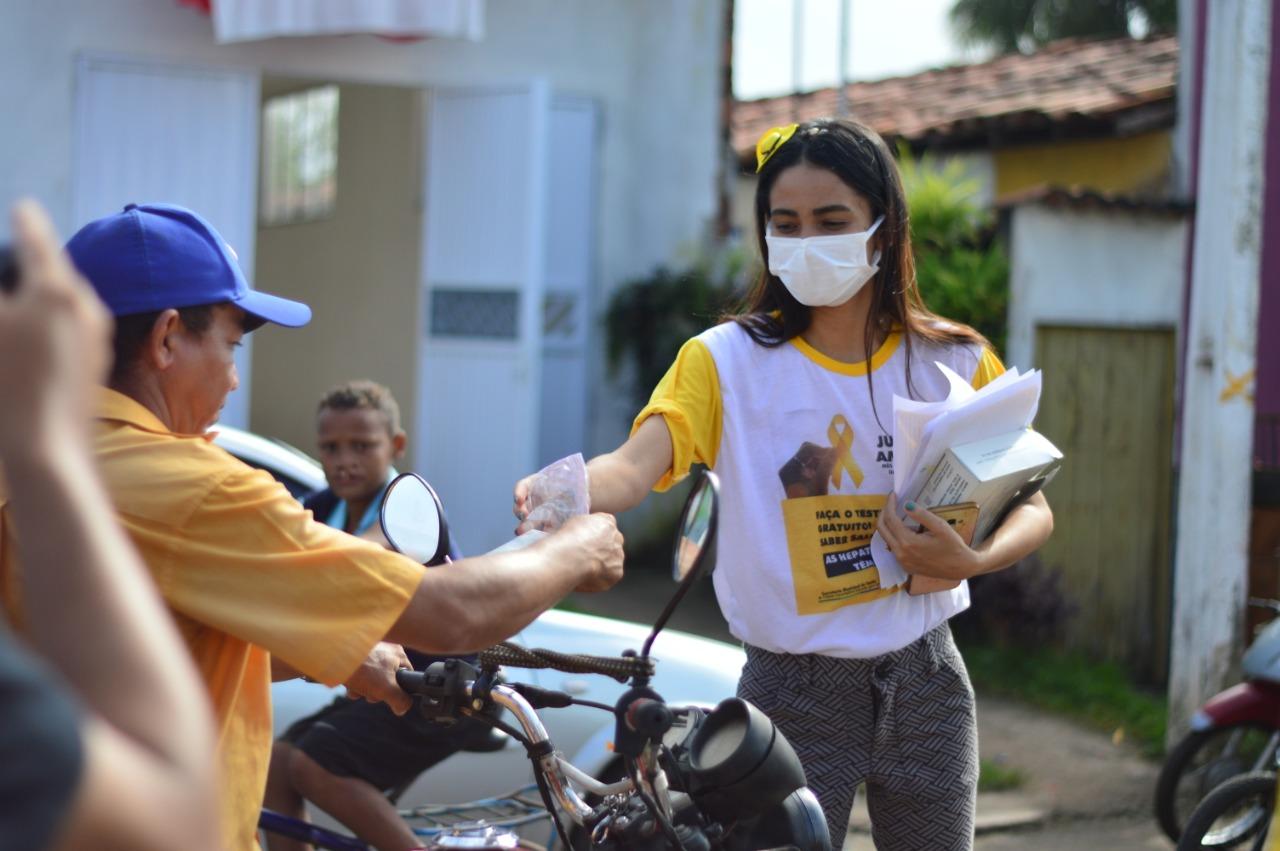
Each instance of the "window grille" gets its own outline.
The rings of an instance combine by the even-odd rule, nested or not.
[[[337,85],[326,85],[267,99],[263,106],[262,135],[262,178],[260,218],[263,225],[291,224],[324,218],[332,214],[336,204],[337,179],[339,91]]]

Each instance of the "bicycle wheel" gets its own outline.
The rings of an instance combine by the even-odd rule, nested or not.
[[[1194,849],[1247,847],[1255,851],[1263,851],[1276,799],[1276,773],[1268,771],[1245,773],[1230,779],[1212,791],[1194,810],[1188,820],[1183,834],[1177,845],[1177,851],[1190,851]]]
[[[1280,731],[1264,725],[1237,724],[1190,732],[1170,751],[1163,764],[1155,787],[1154,806],[1157,822],[1168,837],[1177,842],[1192,811],[1201,800],[1220,784],[1234,776],[1247,772],[1269,768],[1280,742]]]

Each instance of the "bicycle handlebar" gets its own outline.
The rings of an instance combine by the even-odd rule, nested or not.
[[[395,673],[396,682],[400,689],[409,694],[426,694],[425,673],[408,668],[400,668]]]
[[[504,666],[528,668],[548,668],[568,673],[608,675],[622,683],[635,676],[650,677],[654,674],[654,665],[651,659],[633,656],[605,657],[576,654],[565,654],[538,648],[525,648],[509,642],[502,642],[480,653],[479,660],[483,667]]]
[[[522,729],[527,741],[526,746],[540,765],[549,790],[564,811],[581,825],[593,810],[566,781],[562,758],[551,748],[549,736],[536,711],[530,703],[513,688],[495,683],[488,690],[487,699],[513,714]],[[437,699],[456,699],[461,706],[470,702],[475,684],[471,681],[450,683],[448,678],[432,677],[423,672],[401,669],[396,672],[397,685],[410,694],[418,694]]]
[[[409,694],[420,695],[443,704],[440,708],[455,718],[457,714],[473,715],[483,712],[482,706],[472,702],[475,697],[508,711],[521,726],[526,748],[545,784],[545,791],[564,813],[578,825],[593,825],[598,815],[571,783],[595,795],[604,796],[637,794],[644,797],[647,788],[651,806],[655,797],[661,801],[659,813],[669,818],[673,811],[684,810],[691,802],[687,794],[670,790],[661,769],[647,782],[641,781],[638,774],[615,783],[602,783],[571,764],[554,747],[534,706],[543,690],[535,689],[529,700],[521,692],[522,686],[494,683],[485,675],[483,685],[466,677],[467,671],[474,675],[476,669],[446,662],[434,665],[426,671],[400,670],[396,672],[396,683]],[[597,673],[627,670],[633,672],[652,670],[652,663],[633,657],[584,657],[500,647],[502,658],[519,659],[507,663],[527,667],[526,654],[542,668],[573,664],[572,671]],[[637,716],[654,704],[667,708],[659,701],[641,699],[633,707]]]

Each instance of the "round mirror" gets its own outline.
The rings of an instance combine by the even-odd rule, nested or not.
[[[425,565],[440,563],[448,552],[448,533],[441,504],[432,487],[421,477],[413,473],[406,473],[399,476],[389,485],[380,510],[380,522],[384,534],[393,549]]]
[[[699,565],[714,533],[717,497],[717,482],[714,474],[708,472],[699,481],[689,496],[682,514],[673,555],[673,578],[677,581],[682,581]]]

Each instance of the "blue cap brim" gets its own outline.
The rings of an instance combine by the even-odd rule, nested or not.
[[[287,327],[303,327],[312,319],[312,310],[305,304],[251,289],[234,302],[247,313],[261,319]]]

